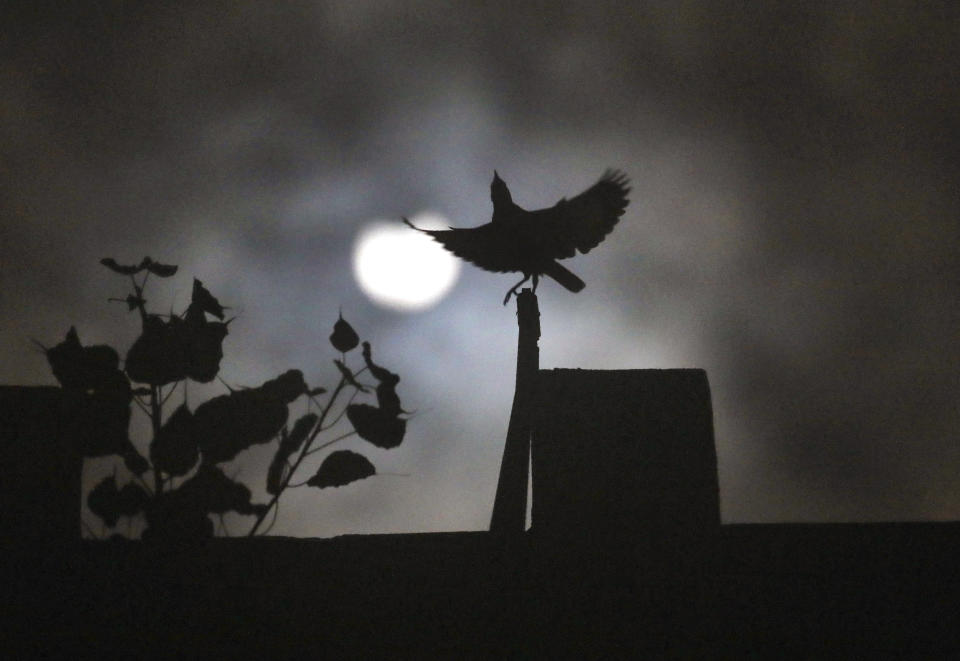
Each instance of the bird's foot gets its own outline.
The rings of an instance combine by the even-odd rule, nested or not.
[[[525,277],[508,291],[504,299],[503,303],[504,307],[508,302],[512,294],[513,296],[518,295],[517,291],[522,285],[528,281],[532,277],[529,275],[525,275]]]

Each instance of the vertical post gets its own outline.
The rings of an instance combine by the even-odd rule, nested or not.
[[[535,389],[539,365],[538,340],[540,336],[539,310],[536,295],[528,288],[524,288],[516,298],[519,330],[515,392],[490,526],[491,532],[513,534],[525,531],[530,445]]]

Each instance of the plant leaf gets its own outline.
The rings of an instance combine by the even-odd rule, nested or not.
[[[376,470],[370,461],[360,454],[347,450],[340,450],[332,453],[325,458],[315,475],[307,481],[308,485],[320,488],[339,487],[376,474]]]
[[[204,312],[209,313],[221,320],[224,318],[224,308],[212,294],[203,286],[202,282],[195,278],[194,280],[191,301],[191,306]]]
[[[265,382],[261,387],[264,391],[272,396],[276,397],[285,403],[290,403],[300,396],[306,393],[308,389],[301,370],[292,369],[285,372],[276,378]]]
[[[207,383],[213,380],[219,371],[221,361],[223,356],[222,343],[228,332],[226,323],[216,322],[211,322],[201,319],[199,324],[188,322],[183,325],[183,335],[182,340],[187,358],[186,375],[193,380],[202,383]]]
[[[139,476],[143,475],[150,467],[149,463],[140,453],[135,450],[132,445],[122,454],[124,463],[127,468],[132,473]]]
[[[112,258],[107,257],[100,260],[100,263],[116,273],[123,275],[133,275],[141,271],[144,268],[142,264],[137,266],[133,265],[120,265]]]
[[[370,343],[364,341],[362,351],[363,358],[370,372],[379,382],[376,389],[379,408],[391,416],[398,416],[402,411],[400,401],[395,389],[400,380],[400,376],[373,362]]]
[[[222,343],[227,334],[227,323],[208,322],[201,311],[197,314],[188,314],[186,320],[173,316],[166,321],[156,315],[147,315],[143,325],[143,331],[128,351],[126,362],[127,373],[133,381],[154,385],[161,385],[190,378],[197,382],[206,383],[214,379],[218,373],[223,355]]]
[[[289,434],[284,437],[281,442],[281,449],[285,451],[287,457],[298,451],[305,440],[319,419],[317,415],[309,412],[297,420]]]
[[[110,527],[115,526],[120,516],[119,493],[114,476],[111,475],[98,483],[89,493],[87,497],[88,506],[92,512],[98,516]]]
[[[341,373],[346,382],[356,388],[361,392],[367,393],[368,389],[357,381],[356,380],[352,372],[343,362],[335,358],[334,362]]]
[[[259,514],[265,506],[252,504],[250,490],[244,485],[229,478],[217,467],[207,464],[202,464],[193,477],[180,487],[206,512],[221,514],[232,511],[247,515]]]
[[[96,345],[85,347],[81,345],[75,327],[71,327],[61,343],[45,351],[48,362],[55,377],[65,389],[88,391],[114,387],[117,383],[116,375],[119,371],[119,356],[114,349],[106,345]]]
[[[127,377],[119,370],[117,352],[105,345],[85,347],[81,345],[75,329],[71,327],[62,343],[45,351],[52,370],[68,395],[71,421],[65,433],[84,456],[99,456],[115,454],[126,456],[128,452],[134,452],[129,440],[128,431],[132,393]],[[139,468],[139,463],[132,463],[131,470]]]
[[[126,372],[130,379],[136,382],[159,386],[184,379],[187,373],[188,357],[184,344],[182,327],[185,322],[177,317],[171,317],[168,322],[155,315],[148,315],[144,320],[142,333],[135,341],[128,351],[125,363]]]
[[[289,465],[289,457],[299,450],[301,446],[318,421],[318,416],[312,413],[308,413],[297,420],[289,434],[284,428],[281,433],[281,441],[268,469],[266,488],[268,493],[272,495],[279,493]]]
[[[165,278],[173,275],[177,272],[178,268],[176,265],[169,265],[153,261],[150,257],[144,257],[140,265],[140,268],[144,268],[156,276]]]
[[[366,404],[352,404],[347,407],[346,413],[349,420],[360,437],[378,447],[386,449],[394,448],[401,444],[405,433],[406,420],[400,418],[382,409]]]
[[[240,452],[254,445],[266,443],[275,437],[285,425],[289,414],[287,406],[293,391],[305,389],[301,373],[296,370],[291,370],[276,379],[271,380],[256,388],[235,391],[212,399],[198,406],[193,415],[193,433],[205,463],[214,464],[230,460]]]
[[[85,386],[81,363],[82,348],[75,327],[71,326],[65,337],[64,341],[53,347],[45,350],[45,354],[54,376],[65,389],[73,389],[82,390]]]
[[[336,323],[335,321],[333,332],[330,336],[329,339],[334,348],[343,353],[345,353],[355,348],[359,342],[359,338],[357,334],[350,324],[343,318],[341,312]]]
[[[199,449],[193,433],[193,416],[185,405],[180,405],[161,428],[151,443],[150,448],[150,457],[155,468],[163,471],[173,476],[182,476],[187,474],[196,464],[199,458]]]
[[[88,505],[92,512],[99,516],[110,527],[115,526],[120,516],[134,516],[147,508],[150,500],[149,496],[142,488],[130,482],[118,490],[115,477],[111,475],[99,482],[89,494],[87,499]]]
[[[150,498],[146,491],[139,485],[129,482],[120,489],[117,495],[117,505],[118,513],[122,516],[134,516],[145,510],[149,504]]]
[[[279,451],[274,457],[268,469],[266,485],[267,494],[274,495],[280,494],[282,483],[286,475],[286,471],[289,466],[285,458],[281,456]]]

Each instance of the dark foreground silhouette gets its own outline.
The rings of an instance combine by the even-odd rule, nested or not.
[[[480,532],[353,536],[316,540],[269,537],[205,539],[189,545],[156,545],[133,541],[80,541],[78,527],[79,461],[60,475],[53,470],[64,457],[57,442],[62,391],[57,388],[0,388],[0,415],[4,479],[3,644],[7,658],[285,658],[678,658],[710,659],[959,658],[960,632],[955,623],[960,591],[960,525],[953,523],[718,525],[716,478],[709,475],[711,449],[690,439],[705,437],[709,414],[705,375],[700,370],[648,370],[630,371],[544,370],[539,373],[554,402],[534,423],[532,529],[514,536]],[[591,418],[574,404],[585,384],[611,417]]]
[[[123,358],[108,345],[84,346],[76,329],[72,326],[61,343],[48,348],[38,341],[63,392],[56,414],[68,456],[100,457],[119,456],[124,466],[99,482],[87,495],[87,505],[100,522],[84,522],[87,534],[100,537],[118,533],[117,527],[134,536],[133,527],[145,524],[141,539],[161,544],[188,542],[214,535],[213,514],[225,532],[224,515],[231,512],[252,519],[247,535],[268,533],[286,490],[296,487],[335,488],[376,475],[376,467],[364,456],[352,450],[333,450],[318,465],[316,453],[354,435],[381,449],[396,448],[403,440],[407,425],[396,389],[401,377],[374,362],[370,342],[362,342],[363,367],[349,368],[347,355],[361,344],[358,334],[340,314],[328,339],[340,357],[333,361],[341,378],[328,395],[326,388],[307,386],[302,370],[292,369],[255,387],[227,387],[227,393],[198,404],[188,402],[187,380],[206,384],[218,377],[230,320],[224,320],[226,307],[198,280],[194,278],[190,303],[181,314],[149,312],[145,292],[149,279],[174,277],[179,267],[145,258],[138,264],[120,264],[108,257],[100,263],[130,282],[131,290],[126,298],[116,299],[139,317],[141,332]],[[274,446],[265,482],[268,502],[254,503],[250,487],[227,476],[221,466],[255,445]],[[140,408],[150,421],[151,435],[145,454],[131,442],[128,432],[133,408]],[[378,405],[352,401],[374,389]],[[378,384],[362,384],[366,371]],[[294,420],[292,411],[309,409]],[[308,469],[315,474],[304,481]]]
[[[540,275],[547,275],[572,292],[580,292],[586,284],[556,260],[573,257],[577,251],[585,254],[598,245],[613,229],[629,202],[627,196],[630,190],[627,177],[619,171],[608,169],[597,183],[584,192],[568,200],[564,198],[551,208],[529,211],[515,204],[506,183],[495,173],[491,188],[491,198],[494,208],[491,223],[473,228],[452,228],[448,230],[423,230],[414,226],[407,218],[402,219],[408,226],[429,235],[454,254],[486,270],[496,272],[523,272],[524,278],[508,291],[503,304],[531,277],[535,293]]]
[[[4,469],[3,650],[11,658],[473,658],[773,658],[959,658],[960,638],[954,619],[960,600],[960,524],[722,525],[709,385],[704,370],[535,370],[539,327],[535,296],[527,289],[519,294],[520,348],[516,398],[490,532],[354,536],[325,540],[250,537],[166,536],[163,543],[80,541],[77,524],[82,449],[72,435],[80,410],[69,388],[0,388],[0,464]],[[354,410],[392,445],[389,423],[402,411],[394,389],[400,377],[374,362],[367,344],[362,358],[376,380],[377,406]],[[321,486],[372,473],[372,467],[334,453],[336,467],[315,477]],[[518,513],[526,510],[528,452],[532,477],[532,528],[527,532]],[[356,337],[341,326],[332,343],[354,346]],[[88,379],[89,373],[65,371],[66,378]]]

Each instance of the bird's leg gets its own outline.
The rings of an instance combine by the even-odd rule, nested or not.
[[[507,304],[509,300],[511,295],[517,295],[517,289],[532,277],[527,273],[524,278],[510,289],[507,293],[503,302],[503,306]]]
[[[538,283],[538,274],[534,273],[532,276],[533,285],[532,290],[533,293],[535,293],[537,289]]]

